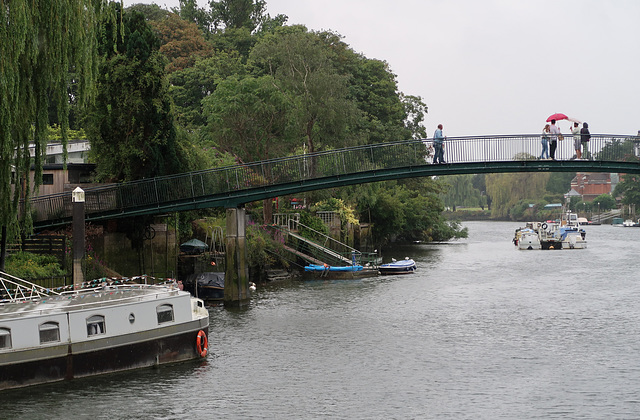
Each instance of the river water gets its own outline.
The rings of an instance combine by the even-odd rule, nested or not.
[[[384,253],[385,259],[411,257],[417,261],[418,271],[412,275],[378,277],[344,281],[296,281],[273,283],[259,288],[246,309],[210,308],[210,355],[202,361],[0,393],[0,417],[7,419],[172,419],[195,418],[250,419],[532,419],[640,419],[640,284],[639,280],[640,228],[587,227],[588,250],[517,251],[511,241],[518,222],[467,222],[470,238],[447,244],[396,246]]]

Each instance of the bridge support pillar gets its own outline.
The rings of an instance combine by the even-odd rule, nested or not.
[[[225,260],[226,264],[225,275],[224,300],[225,305],[235,305],[240,306],[249,301],[249,279],[247,259],[247,248],[245,232],[245,207],[239,208],[226,208],[226,251]]]
[[[84,282],[84,274],[82,270],[82,264],[84,260],[85,254],[85,193],[80,187],[76,187],[72,193],[72,201],[73,205],[72,210],[72,219],[73,255],[73,278],[74,290],[81,288]]]

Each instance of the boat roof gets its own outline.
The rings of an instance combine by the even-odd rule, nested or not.
[[[26,316],[32,313],[60,313],[121,304],[157,299],[165,297],[176,296],[181,293],[187,295],[189,293],[180,291],[177,286],[171,285],[126,284],[128,285],[104,286],[91,289],[85,289],[48,296],[40,296],[24,300],[0,302],[0,318],[20,316]]]

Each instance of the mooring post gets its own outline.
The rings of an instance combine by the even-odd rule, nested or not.
[[[73,208],[72,212],[73,238],[73,279],[74,289],[78,289],[81,288],[84,281],[84,277],[82,269],[82,262],[84,258],[85,250],[85,210],[84,206],[85,200],[85,193],[80,187],[76,187],[72,193],[72,198]]]
[[[226,263],[225,276],[224,299],[224,304],[241,305],[249,300],[249,281],[245,229],[245,207],[238,208],[226,208],[226,252],[225,259]]]

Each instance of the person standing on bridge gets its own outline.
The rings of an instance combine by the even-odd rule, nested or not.
[[[588,154],[588,143],[590,140],[590,133],[588,128],[588,124],[584,121],[583,126],[583,127],[580,131],[580,132],[581,141],[583,149],[583,154],[585,158],[591,160],[590,156]]]
[[[550,132],[550,128],[549,124],[546,124],[544,128],[543,128],[541,141],[542,147],[542,152],[539,158],[539,160],[545,159],[545,153],[546,155],[546,159],[549,159],[549,150],[548,145]]]
[[[558,136],[562,134],[558,126],[556,126],[556,121],[554,118],[551,122],[550,131],[551,135],[550,140],[550,157],[552,160],[556,160],[555,158],[555,154],[557,146]]]
[[[435,155],[433,161],[434,164],[439,163],[443,164],[447,162],[444,161],[444,142],[445,138],[442,131],[444,125],[439,124],[434,134],[434,140],[433,140],[435,151]]]
[[[580,131],[579,124],[578,122],[574,122],[574,124],[571,130],[572,136],[573,136],[574,148],[576,152],[576,159],[581,159],[582,154],[581,141]]]

